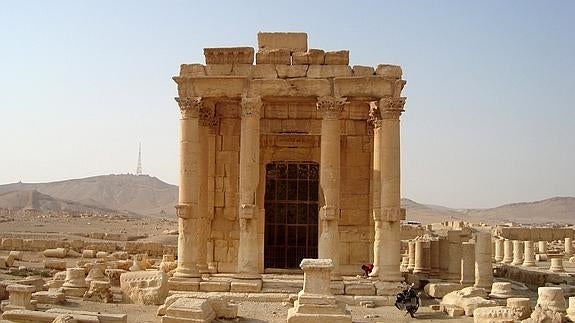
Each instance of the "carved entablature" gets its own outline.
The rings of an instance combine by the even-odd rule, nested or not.
[[[241,100],[241,116],[242,118],[247,117],[255,117],[259,118],[260,116],[261,108],[262,106],[262,102],[261,97],[257,96],[255,97],[251,97],[243,96]]]
[[[382,119],[398,119],[404,110],[404,106],[406,99],[405,97],[394,98],[392,97],[386,97],[379,100],[378,105]]]
[[[367,122],[371,129],[376,129],[381,127],[381,122],[382,118],[380,110],[378,105],[377,102],[370,102],[370,106],[369,115],[367,121]]]
[[[318,111],[322,113],[324,119],[339,119],[341,113],[344,105],[349,103],[345,97],[340,97],[325,96],[321,97],[318,97],[316,105]]]
[[[197,118],[199,114],[199,112],[202,107],[202,97],[176,97],[175,99],[178,103],[182,117],[182,119]]]

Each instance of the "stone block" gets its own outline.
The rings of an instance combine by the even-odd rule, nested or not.
[[[369,66],[365,66],[355,65],[353,67],[353,76],[369,76],[374,75],[375,71],[373,67]]]
[[[230,281],[203,281],[201,282],[200,283],[200,291],[207,292],[226,292],[230,291]]]
[[[307,51],[307,34],[302,32],[259,32],[257,36],[258,40],[258,46],[260,50],[279,49],[284,49],[290,52],[303,52]]]
[[[366,76],[364,77],[348,77],[334,78],[334,95],[340,97],[367,97],[380,98],[392,95],[392,83],[386,78],[379,76]]]
[[[342,50],[338,51],[329,51],[325,53],[325,57],[324,64],[327,65],[348,65],[349,63],[349,51],[347,50]]]
[[[230,290],[231,292],[252,293],[256,293],[261,291],[262,285],[262,281],[260,280],[234,280],[232,281],[230,286],[231,286]]]
[[[254,49],[250,47],[232,47],[228,48],[204,48],[204,53],[206,64],[252,64],[254,57]]]
[[[274,64],[259,64],[257,65],[253,65],[251,72],[251,77],[256,79],[263,78],[276,78],[278,77],[278,73]]]
[[[205,66],[201,64],[181,64],[180,67],[180,76],[185,77],[187,77],[206,76],[206,73]]]
[[[401,79],[402,75],[402,70],[400,66],[395,65],[383,64],[379,64],[375,70],[375,74],[378,75],[390,78],[399,79]]]
[[[370,262],[370,256],[369,258],[370,250],[369,243],[355,241],[350,243],[350,259],[349,259],[351,264],[357,264],[361,268],[361,264],[365,264]]]
[[[253,79],[250,83],[249,95],[272,96],[307,96],[314,97],[331,95],[331,87],[330,82],[326,79],[293,78],[294,79]]]
[[[292,52],[292,65],[323,65],[325,60],[325,51],[320,49],[310,49],[306,52]]]
[[[291,58],[290,51],[285,49],[272,49],[270,50],[261,50],[256,53],[256,64],[272,64],[291,65]]]
[[[346,283],[345,286],[345,294],[348,295],[370,296],[372,296],[376,294],[376,290],[374,285],[370,282],[364,282],[366,283],[358,282],[355,282],[351,283]]]
[[[178,85],[179,95],[181,97],[189,96],[194,97],[239,97],[244,94],[248,84],[247,78],[243,77],[229,76],[221,76],[217,77],[174,77],[174,79]]]
[[[59,270],[59,271],[66,270],[67,266],[67,262],[63,260],[64,261],[54,260],[47,260],[45,261],[44,262],[44,268],[48,269],[52,269]]]
[[[80,322],[84,322],[80,317],[85,316],[89,317],[92,316],[97,318],[96,322],[105,323],[127,323],[127,319],[128,315],[126,314],[120,314],[100,312],[93,312],[77,310],[73,310],[66,308],[53,308],[46,311],[48,313],[65,314],[69,314],[75,316],[73,317],[78,317]]]
[[[158,271],[139,271],[135,272],[127,272],[120,275],[120,286],[123,293],[124,299],[137,304],[150,305],[159,305],[163,303],[168,294],[168,281],[167,276],[164,272]]]
[[[306,75],[308,71],[308,66],[306,65],[276,65],[277,76],[280,78],[297,78],[306,77]]]
[[[207,64],[205,67],[206,75],[209,76],[230,76],[232,75],[232,71],[233,65],[231,64]]]
[[[352,68],[347,65],[309,65],[307,72],[307,78],[323,78],[344,77],[349,77],[353,76]]]
[[[430,283],[426,285],[425,284],[424,290],[426,294],[434,298],[442,298],[449,293],[453,292],[454,291],[462,289],[463,287],[465,287],[460,284],[456,283]]]
[[[35,300],[37,303],[42,304],[62,304],[66,303],[66,297],[63,292],[55,291],[37,291],[39,292],[34,292],[32,295],[32,300]]]

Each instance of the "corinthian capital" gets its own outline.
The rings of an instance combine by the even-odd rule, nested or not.
[[[215,102],[211,101],[203,101],[203,103],[200,108],[199,111],[199,122],[200,126],[203,126],[213,128],[217,123],[217,119],[215,113]]]
[[[324,119],[339,119],[339,116],[343,109],[344,105],[350,102],[346,102],[347,98],[341,97],[323,96],[325,97],[318,97],[316,105],[318,111],[322,113]]]
[[[254,97],[250,97],[244,96],[241,100],[241,116],[242,118],[247,117],[255,117],[259,118],[262,105],[261,97],[258,96]]]
[[[202,107],[202,97],[176,97],[175,99],[179,105],[181,114],[183,119],[194,118],[198,118],[199,112]]]
[[[388,97],[380,99],[378,104],[382,119],[399,119],[400,115],[404,110],[404,106],[406,98],[404,97],[396,98]]]
[[[382,118],[380,109],[377,102],[373,101],[375,102],[370,102],[370,105],[369,116],[367,120],[369,126],[370,126],[374,129],[380,128],[381,126],[381,122]]]

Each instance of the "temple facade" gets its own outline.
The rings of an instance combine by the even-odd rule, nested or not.
[[[252,47],[204,48],[205,64],[184,64],[174,78],[178,88],[177,102],[181,111],[180,130],[180,168],[179,203],[175,208],[179,220],[178,267],[171,282],[187,290],[196,290],[204,273],[233,273],[232,292],[261,289],[261,274],[268,272],[288,272],[298,268],[302,258],[330,258],[335,266],[331,274],[336,281],[341,275],[360,273],[362,264],[374,263],[373,277],[385,282],[400,282],[400,220],[405,219],[405,211],[400,208],[400,116],[404,110],[405,98],[400,95],[405,84],[400,67],[395,65],[349,66],[349,52],[308,49],[307,33],[258,33],[258,53]]]

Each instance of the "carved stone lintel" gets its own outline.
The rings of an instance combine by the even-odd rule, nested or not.
[[[175,206],[176,210],[176,214],[179,218],[186,219],[190,219],[197,218],[198,216],[197,211],[197,207],[191,204],[180,204]]]
[[[248,97],[244,96],[241,100],[241,116],[242,118],[249,117],[254,117],[259,118],[260,116],[261,109],[262,105],[262,102],[261,97]]]
[[[318,111],[319,111],[323,114],[323,118],[330,120],[339,119],[340,114],[342,111],[344,105],[349,103],[345,97],[339,97],[325,96],[323,97],[318,97],[316,105]]]
[[[181,116],[182,114],[182,119],[194,118],[198,118],[200,111],[202,107],[202,97],[176,97],[175,99],[178,103],[180,108]]]
[[[382,122],[381,121],[382,117],[381,114],[380,109],[377,102],[370,102],[370,105],[369,116],[367,120],[368,124],[372,129],[376,129],[381,127]]]
[[[406,99],[405,97],[396,98],[390,97],[386,97],[379,100],[378,105],[382,119],[398,119],[404,110],[404,106]]]
[[[382,208],[380,214],[380,218],[378,219],[376,218],[376,214],[374,214],[374,220],[377,221],[383,221],[394,222],[402,220],[405,220],[406,216],[406,212],[404,208],[397,208],[391,207],[393,208]]]

